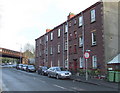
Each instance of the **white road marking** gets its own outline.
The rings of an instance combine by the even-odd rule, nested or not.
[[[39,79],[40,82],[45,83],[46,83],[46,81]]]
[[[70,88],[78,91],[83,91],[84,89],[73,87]]]
[[[54,86],[64,89],[67,89],[63,87],[58,85],[54,84]]]

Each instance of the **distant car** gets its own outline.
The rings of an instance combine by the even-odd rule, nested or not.
[[[47,70],[48,77],[54,77],[58,79],[60,78],[65,79],[63,78],[68,78],[69,79],[72,74],[70,73],[72,72],[67,71],[63,68],[59,67],[52,67]]]
[[[39,66],[38,70],[38,74],[45,75],[47,75],[46,70],[47,72],[48,67],[46,66]]]
[[[16,64],[12,64],[8,65],[8,67],[15,68],[16,66]]]
[[[36,72],[36,70],[34,66],[32,65],[27,65],[26,70],[28,72]]]

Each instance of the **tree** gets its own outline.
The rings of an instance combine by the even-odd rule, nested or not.
[[[27,50],[23,53],[23,54],[29,58],[34,58],[34,55],[31,51]]]
[[[24,55],[28,57],[29,58],[34,58],[35,56],[35,50],[34,46],[29,43],[27,43],[26,45],[25,43],[24,49],[25,53],[24,51]]]

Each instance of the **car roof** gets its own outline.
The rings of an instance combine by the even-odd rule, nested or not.
[[[50,67],[53,68],[62,68],[60,67]]]

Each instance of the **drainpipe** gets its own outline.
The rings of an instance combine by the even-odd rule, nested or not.
[[[69,69],[69,42],[68,37],[69,39],[68,35],[69,37],[68,28],[68,20],[67,22],[67,61],[68,65],[67,69]]]
[[[83,57],[84,69],[85,71],[85,60],[84,56],[85,46],[85,36],[84,38],[85,33],[83,32],[85,32],[84,19],[83,12],[81,12],[82,16],[82,31],[83,43]]]
[[[65,68],[64,59],[64,24],[63,27],[63,68]]]

